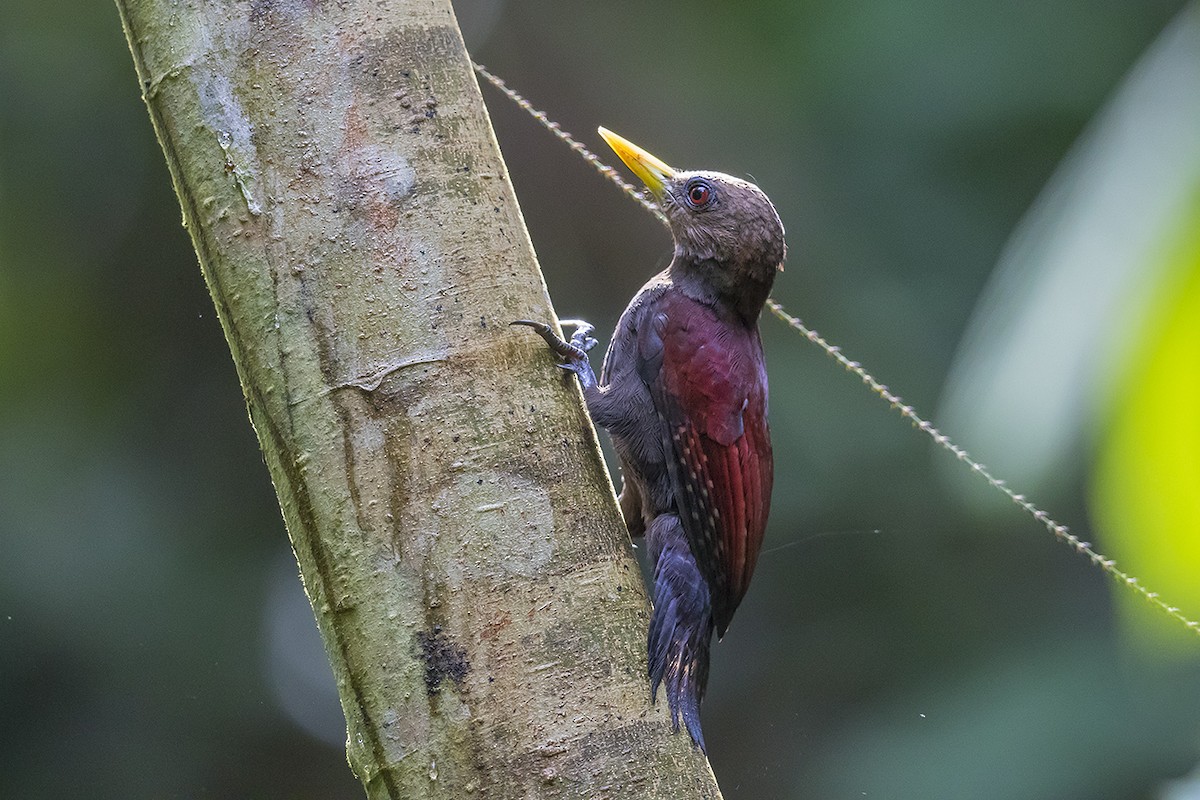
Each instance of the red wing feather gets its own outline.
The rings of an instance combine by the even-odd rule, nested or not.
[[[773,477],[772,455],[766,416],[767,388],[758,331],[718,318],[712,309],[684,297],[671,301],[656,319],[661,340],[661,366],[650,388],[670,435],[669,442],[675,458],[668,460],[677,505],[694,554],[710,585],[718,634],[723,634],[749,585],[765,529]]]

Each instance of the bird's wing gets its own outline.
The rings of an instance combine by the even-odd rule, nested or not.
[[[676,504],[696,558],[709,583],[718,635],[722,635],[749,585],[765,529],[773,477],[773,465],[767,418],[767,387],[758,331],[720,320],[711,308],[684,298],[664,303],[639,335],[642,372],[663,422],[664,446]]]

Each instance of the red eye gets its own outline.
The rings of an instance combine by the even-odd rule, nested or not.
[[[697,208],[705,205],[710,201],[712,194],[712,189],[708,184],[701,182],[696,182],[688,188],[687,198],[690,205]]]

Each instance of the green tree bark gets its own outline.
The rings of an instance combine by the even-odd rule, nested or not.
[[[647,601],[580,396],[563,384],[539,338],[506,327],[516,317],[551,318],[552,310],[448,0],[314,2],[294,0],[117,0],[147,105],[170,168],[189,230],[231,350],[334,672],[348,723],[348,756],[370,797],[720,797],[707,762],[648,700],[644,647]]]

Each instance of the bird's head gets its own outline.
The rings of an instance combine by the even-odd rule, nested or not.
[[[601,127],[599,133],[622,160],[645,184],[667,216],[675,242],[676,260],[685,259],[694,262],[714,262],[733,276],[748,271],[773,273],[782,267],[786,253],[783,224],[772,203],[756,185],[732,176],[712,171],[679,171],[624,138]]]

